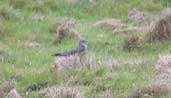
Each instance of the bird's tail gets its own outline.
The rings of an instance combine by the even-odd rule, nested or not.
[[[59,53],[55,53],[57,54],[53,54],[52,56],[61,56],[61,54]]]

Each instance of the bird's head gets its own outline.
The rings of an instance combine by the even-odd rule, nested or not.
[[[87,41],[85,39],[81,39],[80,42],[80,44],[85,44]]]

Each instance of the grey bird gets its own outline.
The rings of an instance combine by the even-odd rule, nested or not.
[[[65,57],[74,55],[79,54],[77,55],[82,54],[84,54],[85,53],[87,49],[86,45],[86,41],[83,39],[79,41],[79,45],[76,47],[66,52],[61,53],[57,53],[53,56],[64,56]]]

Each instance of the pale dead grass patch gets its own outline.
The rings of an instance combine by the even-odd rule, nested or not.
[[[112,31],[116,29],[118,29],[126,27],[127,25],[121,22],[121,20],[117,19],[105,19],[98,21],[93,25],[96,27],[102,29],[106,29]]]
[[[5,98],[22,98],[15,88],[13,89],[9,92]]]
[[[0,97],[2,98],[6,96],[14,87],[15,89],[15,85],[14,81],[10,80],[8,81],[4,81],[0,86]]]
[[[54,87],[50,87],[43,90],[41,90],[39,94],[42,96],[50,98],[85,98],[81,92],[79,88],[80,87],[76,87],[62,86],[52,86]]]
[[[62,57],[58,56],[60,57],[55,57],[54,60],[54,70],[58,71],[59,69],[59,71],[62,70],[72,69],[85,68],[89,68],[91,69],[94,63],[94,59],[95,60],[92,56],[89,56],[85,54],[86,55],[74,55],[65,57],[64,55],[64,57],[60,56]]]

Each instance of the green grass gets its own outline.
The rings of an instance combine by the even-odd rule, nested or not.
[[[148,0],[97,0],[97,8],[93,13],[89,13],[84,10],[89,7],[90,3],[85,0],[80,3],[76,4],[67,4],[65,0],[41,0],[45,3],[38,3],[39,0],[1,0],[0,3],[1,9],[5,11],[12,6],[15,8],[11,10],[7,10],[6,16],[0,14],[0,21],[5,28],[5,34],[0,37],[0,46],[3,50],[2,59],[0,63],[0,77],[1,75],[0,83],[11,78],[16,77],[17,88],[22,95],[31,98],[38,98],[38,89],[40,89],[35,87],[45,88],[49,85],[61,85],[59,84],[75,85],[81,87],[81,89],[85,94],[86,98],[92,98],[96,97],[107,89],[113,92],[113,98],[122,97],[135,89],[146,85],[150,83],[153,71],[152,69],[154,64],[155,59],[158,57],[158,54],[169,54],[171,51],[170,41],[164,41],[160,43],[146,44],[145,49],[141,52],[137,51],[131,52],[124,51],[121,46],[122,43],[127,35],[123,34],[115,35],[108,31],[97,29],[92,26],[93,23],[100,19],[111,17],[120,19],[126,22],[128,11],[135,8],[143,11],[148,13],[155,14],[159,13],[165,6],[170,4],[168,0],[157,0],[155,8],[151,8],[148,4]],[[52,72],[53,61],[53,57],[51,55],[57,52],[64,51],[69,49],[77,44],[77,40],[65,40],[60,44],[57,45],[53,44],[53,38],[54,34],[48,30],[58,21],[55,21],[62,17],[71,17],[76,19],[78,24],[78,29],[85,34],[88,44],[88,48],[89,52],[95,54],[98,59],[102,61],[107,57],[111,57],[121,62],[141,60],[145,61],[145,64],[136,65],[128,64],[124,65],[120,65],[118,69],[113,72],[110,72],[103,68],[98,68],[95,72],[87,69],[81,70],[74,70],[67,72],[70,74],[61,74],[60,78],[56,78]],[[34,41],[39,42],[41,46],[38,48],[29,49],[31,48],[23,48],[22,45],[28,41]],[[31,18],[35,15],[41,15],[47,17],[42,21],[36,21]],[[67,81],[66,77],[75,77],[75,80],[69,79],[72,81]],[[30,91],[28,95],[25,94],[29,88],[33,88],[34,91]],[[109,42],[109,45],[104,44]]]

